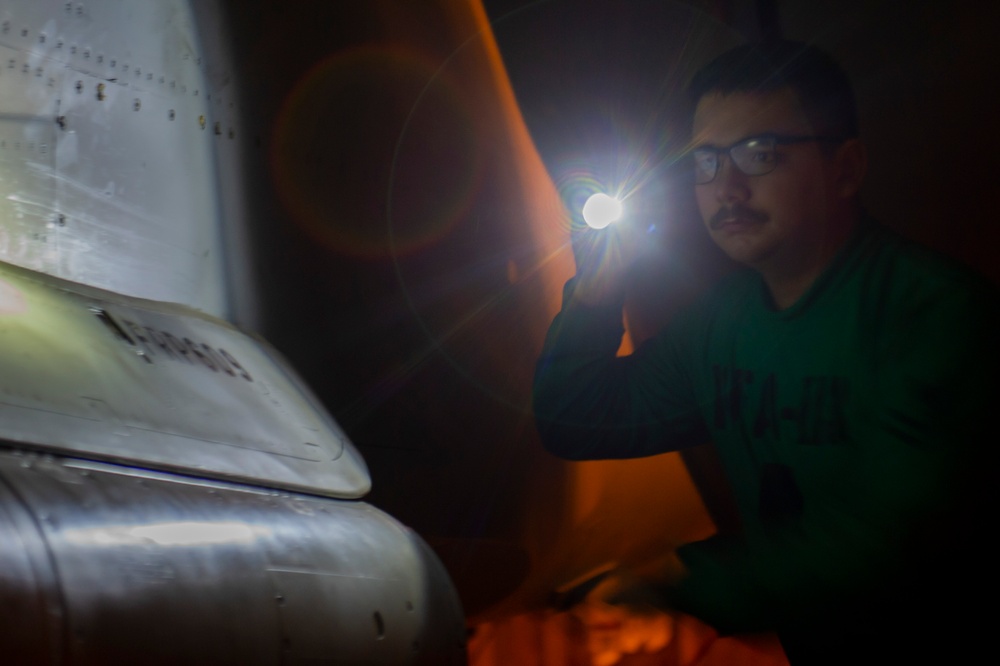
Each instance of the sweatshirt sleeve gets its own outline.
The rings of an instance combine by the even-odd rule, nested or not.
[[[569,281],[564,289],[562,309],[550,326],[534,376],[533,406],[536,423],[543,445],[553,455],[574,460],[585,460],[642,457],[675,450],[707,441],[708,435],[695,404],[686,373],[678,360],[676,345],[666,333],[645,343],[630,356],[616,357],[624,331],[621,302],[595,307],[583,305],[572,298],[575,279]]]

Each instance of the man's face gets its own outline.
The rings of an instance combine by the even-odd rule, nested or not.
[[[746,175],[736,168],[729,155],[721,154],[717,173],[711,182],[695,185],[697,201],[703,221],[716,244],[734,260],[764,272],[788,272],[800,270],[811,262],[829,229],[836,197],[831,159],[825,157],[818,142],[803,142],[778,146],[774,171],[761,175]],[[803,113],[795,93],[790,88],[767,93],[708,94],[700,100],[694,116],[692,145],[725,148],[750,137],[769,134],[798,137],[816,134]]]

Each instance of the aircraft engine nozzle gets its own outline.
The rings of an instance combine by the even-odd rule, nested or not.
[[[463,611],[435,554],[410,530],[369,504],[269,490],[29,452],[0,449],[0,627],[7,663],[32,664],[288,664],[293,663],[466,664]]]

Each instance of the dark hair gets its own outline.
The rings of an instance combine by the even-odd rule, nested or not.
[[[722,54],[698,71],[691,80],[688,89],[693,110],[704,95],[714,92],[725,94],[735,93],[772,92],[789,87],[796,93],[815,132],[846,139],[859,136],[859,125],[854,93],[849,79],[838,63],[827,53],[814,45],[787,40],[773,40],[767,42],[741,45]]]

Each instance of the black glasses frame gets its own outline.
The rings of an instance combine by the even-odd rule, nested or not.
[[[821,135],[795,135],[763,134],[745,138],[727,147],[701,146],[690,151],[694,163],[695,183],[699,185],[711,183],[718,174],[721,155],[727,155],[734,166],[746,175],[753,176],[765,175],[772,172],[777,166],[774,151],[777,146],[811,142],[839,144],[847,139]],[[739,152],[744,149],[751,150],[756,149],[761,152],[752,152],[745,155]],[[757,162],[751,160],[762,155],[767,159]]]

